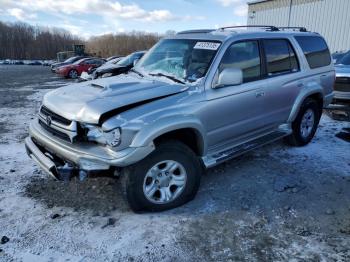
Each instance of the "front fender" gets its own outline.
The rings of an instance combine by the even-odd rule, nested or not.
[[[131,143],[130,147],[140,147],[148,145],[152,143],[158,137],[169,132],[181,129],[188,128],[192,129],[196,132],[198,143],[200,143],[202,154],[205,154],[207,147],[205,136],[206,132],[200,120],[191,115],[181,115],[177,116],[170,116],[157,120],[142,127],[142,128],[136,135]]]

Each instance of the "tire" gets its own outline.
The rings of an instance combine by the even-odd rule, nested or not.
[[[313,99],[307,98],[303,103],[296,118],[292,124],[292,134],[286,137],[285,140],[289,145],[294,146],[305,146],[311,141],[315,134],[319,123],[320,117],[321,119],[322,110],[317,102]]]
[[[69,71],[68,76],[68,77],[72,79],[76,79],[78,76],[78,72],[74,69],[73,69]]]
[[[174,208],[183,205],[194,198],[199,188],[202,169],[201,163],[199,159],[192,150],[182,143],[175,141],[169,141],[160,144],[149,156],[137,163],[129,167],[123,169],[121,180],[124,195],[130,206],[134,212],[149,211],[162,211]],[[172,198],[166,199],[168,191],[172,194]],[[174,167],[172,171],[166,172],[168,167]],[[185,181],[181,187],[181,181]],[[151,192],[147,196],[146,192]]]

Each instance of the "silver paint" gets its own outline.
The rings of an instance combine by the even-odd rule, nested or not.
[[[86,170],[97,169],[105,169],[118,166],[122,167],[138,162],[154,150],[154,139],[168,132],[181,129],[192,130],[196,136],[196,144],[200,147],[199,154],[204,162],[217,152],[252,140],[280,129],[288,127],[295,118],[303,101],[310,95],[321,95],[325,106],[331,102],[333,96],[334,68],[332,64],[322,68],[310,69],[300,48],[294,39],[294,35],[314,35],[314,33],[249,31],[233,31],[227,30],[208,33],[175,35],[174,38],[223,41],[205,77],[193,84],[171,84],[163,78],[143,78],[134,73],[70,85],[48,93],[42,103],[51,110],[73,121],[71,127],[59,127],[71,135],[76,135],[76,123],[97,125],[102,114],[132,104],[151,99],[153,101],[134,107],[129,108],[104,121],[100,127],[104,132],[120,127],[122,131],[122,144],[114,149],[104,145],[86,142],[82,143],[68,143],[52,136],[35,123],[30,126],[30,135],[52,152]],[[233,43],[241,39],[284,38],[289,39],[296,51],[300,64],[300,71],[234,86],[213,89],[213,86],[218,66],[227,48]]]

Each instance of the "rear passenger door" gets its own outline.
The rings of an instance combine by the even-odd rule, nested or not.
[[[288,39],[265,39],[261,41],[265,55],[266,77],[268,80],[268,84],[264,88],[263,94],[264,98],[264,117],[266,124],[278,126],[279,125],[286,122],[288,118],[295,100],[299,92],[302,83],[299,79],[301,76],[299,62],[294,49]]]

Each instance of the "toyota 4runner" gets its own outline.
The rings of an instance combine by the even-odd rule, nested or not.
[[[325,41],[319,34],[308,32],[303,28],[280,28],[269,26],[255,28],[245,27],[227,27],[214,30],[199,30],[185,31],[159,41],[137,64],[129,73],[119,76],[74,84],[54,90],[45,95],[38,117],[30,126],[30,135],[25,141],[28,154],[45,171],[57,179],[66,180],[73,176],[84,178],[92,174],[112,173],[121,177],[123,191],[133,211],[159,211],[179,206],[194,198],[199,186],[202,171],[262,145],[284,138],[292,146],[303,146],[308,144],[315,134],[322,112],[322,108],[332,102],[335,73],[329,50]]]

